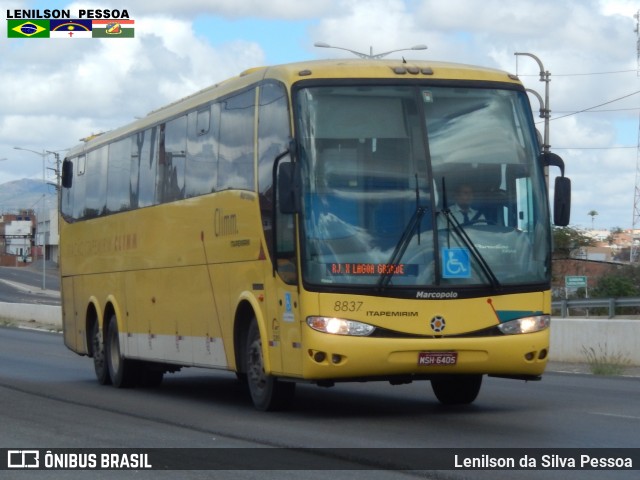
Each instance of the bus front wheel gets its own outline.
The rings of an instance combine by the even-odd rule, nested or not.
[[[445,405],[460,405],[473,403],[479,393],[482,381],[482,375],[444,375],[439,377],[435,377],[431,379],[431,383],[433,391],[439,401]]]
[[[264,366],[263,352],[259,329],[255,319],[251,322],[248,332],[245,353],[244,357],[247,382],[252,400],[254,405],[258,410],[267,411],[279,410],[287,407],[291,402],[295,393],[295,383],[289,382],[283,382],[272,376],[265,373]]]
[[[105,344],[105,355],[108,367],[111,383],[118,388],[124,388],[133,386],[137,379],[136,363],[131,360],[127,360],[121,353],[119,341],[119,334],[116,316],[112,315],[110,319],[107,332],[107,336]]]

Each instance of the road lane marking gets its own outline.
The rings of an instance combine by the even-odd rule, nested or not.
[[[625,419],[640,420],[640,416],[626,415],[616,414],[612,413],[592,412],[588,412],[594,415],[598,415],[603,416],[612,417]]]

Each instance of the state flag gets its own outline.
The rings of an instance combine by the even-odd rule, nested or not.
[[[50,34],[50,29],[49,20],[41,20],[7,19],[7,38],[49,38]]]
[[[135,20],[123,19],[119,19],[117,20],[93,20],[93,25],[92,34],[94,38],[134,38],[134,28]]]
[[[65,19],[63,20],[50,20],[50,31],[51,29],[50,38],[92,38],[92,21],[83,19]]]

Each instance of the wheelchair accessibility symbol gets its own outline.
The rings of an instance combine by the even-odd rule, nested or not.
[[[469,251],[464,248],[442,248],[442,264],[443,278],[470,278],[471,276],[470,260]]]

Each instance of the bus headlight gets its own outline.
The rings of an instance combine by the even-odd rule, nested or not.
[[[550,323],[550,315],[539,315],[537,316],[526,317],[514,320],[498,325],[498,329],[504,334],[510,335],[515,334],[522,334],[538,332],[549,327]]]
[[[339,335],[358,336],[367,336],[373,333],[375,329],[375,327],[371,325],[356,321],[330,317],[318,317],[315,316],[307,318],[307,324],[313,329],[320,332]]]

